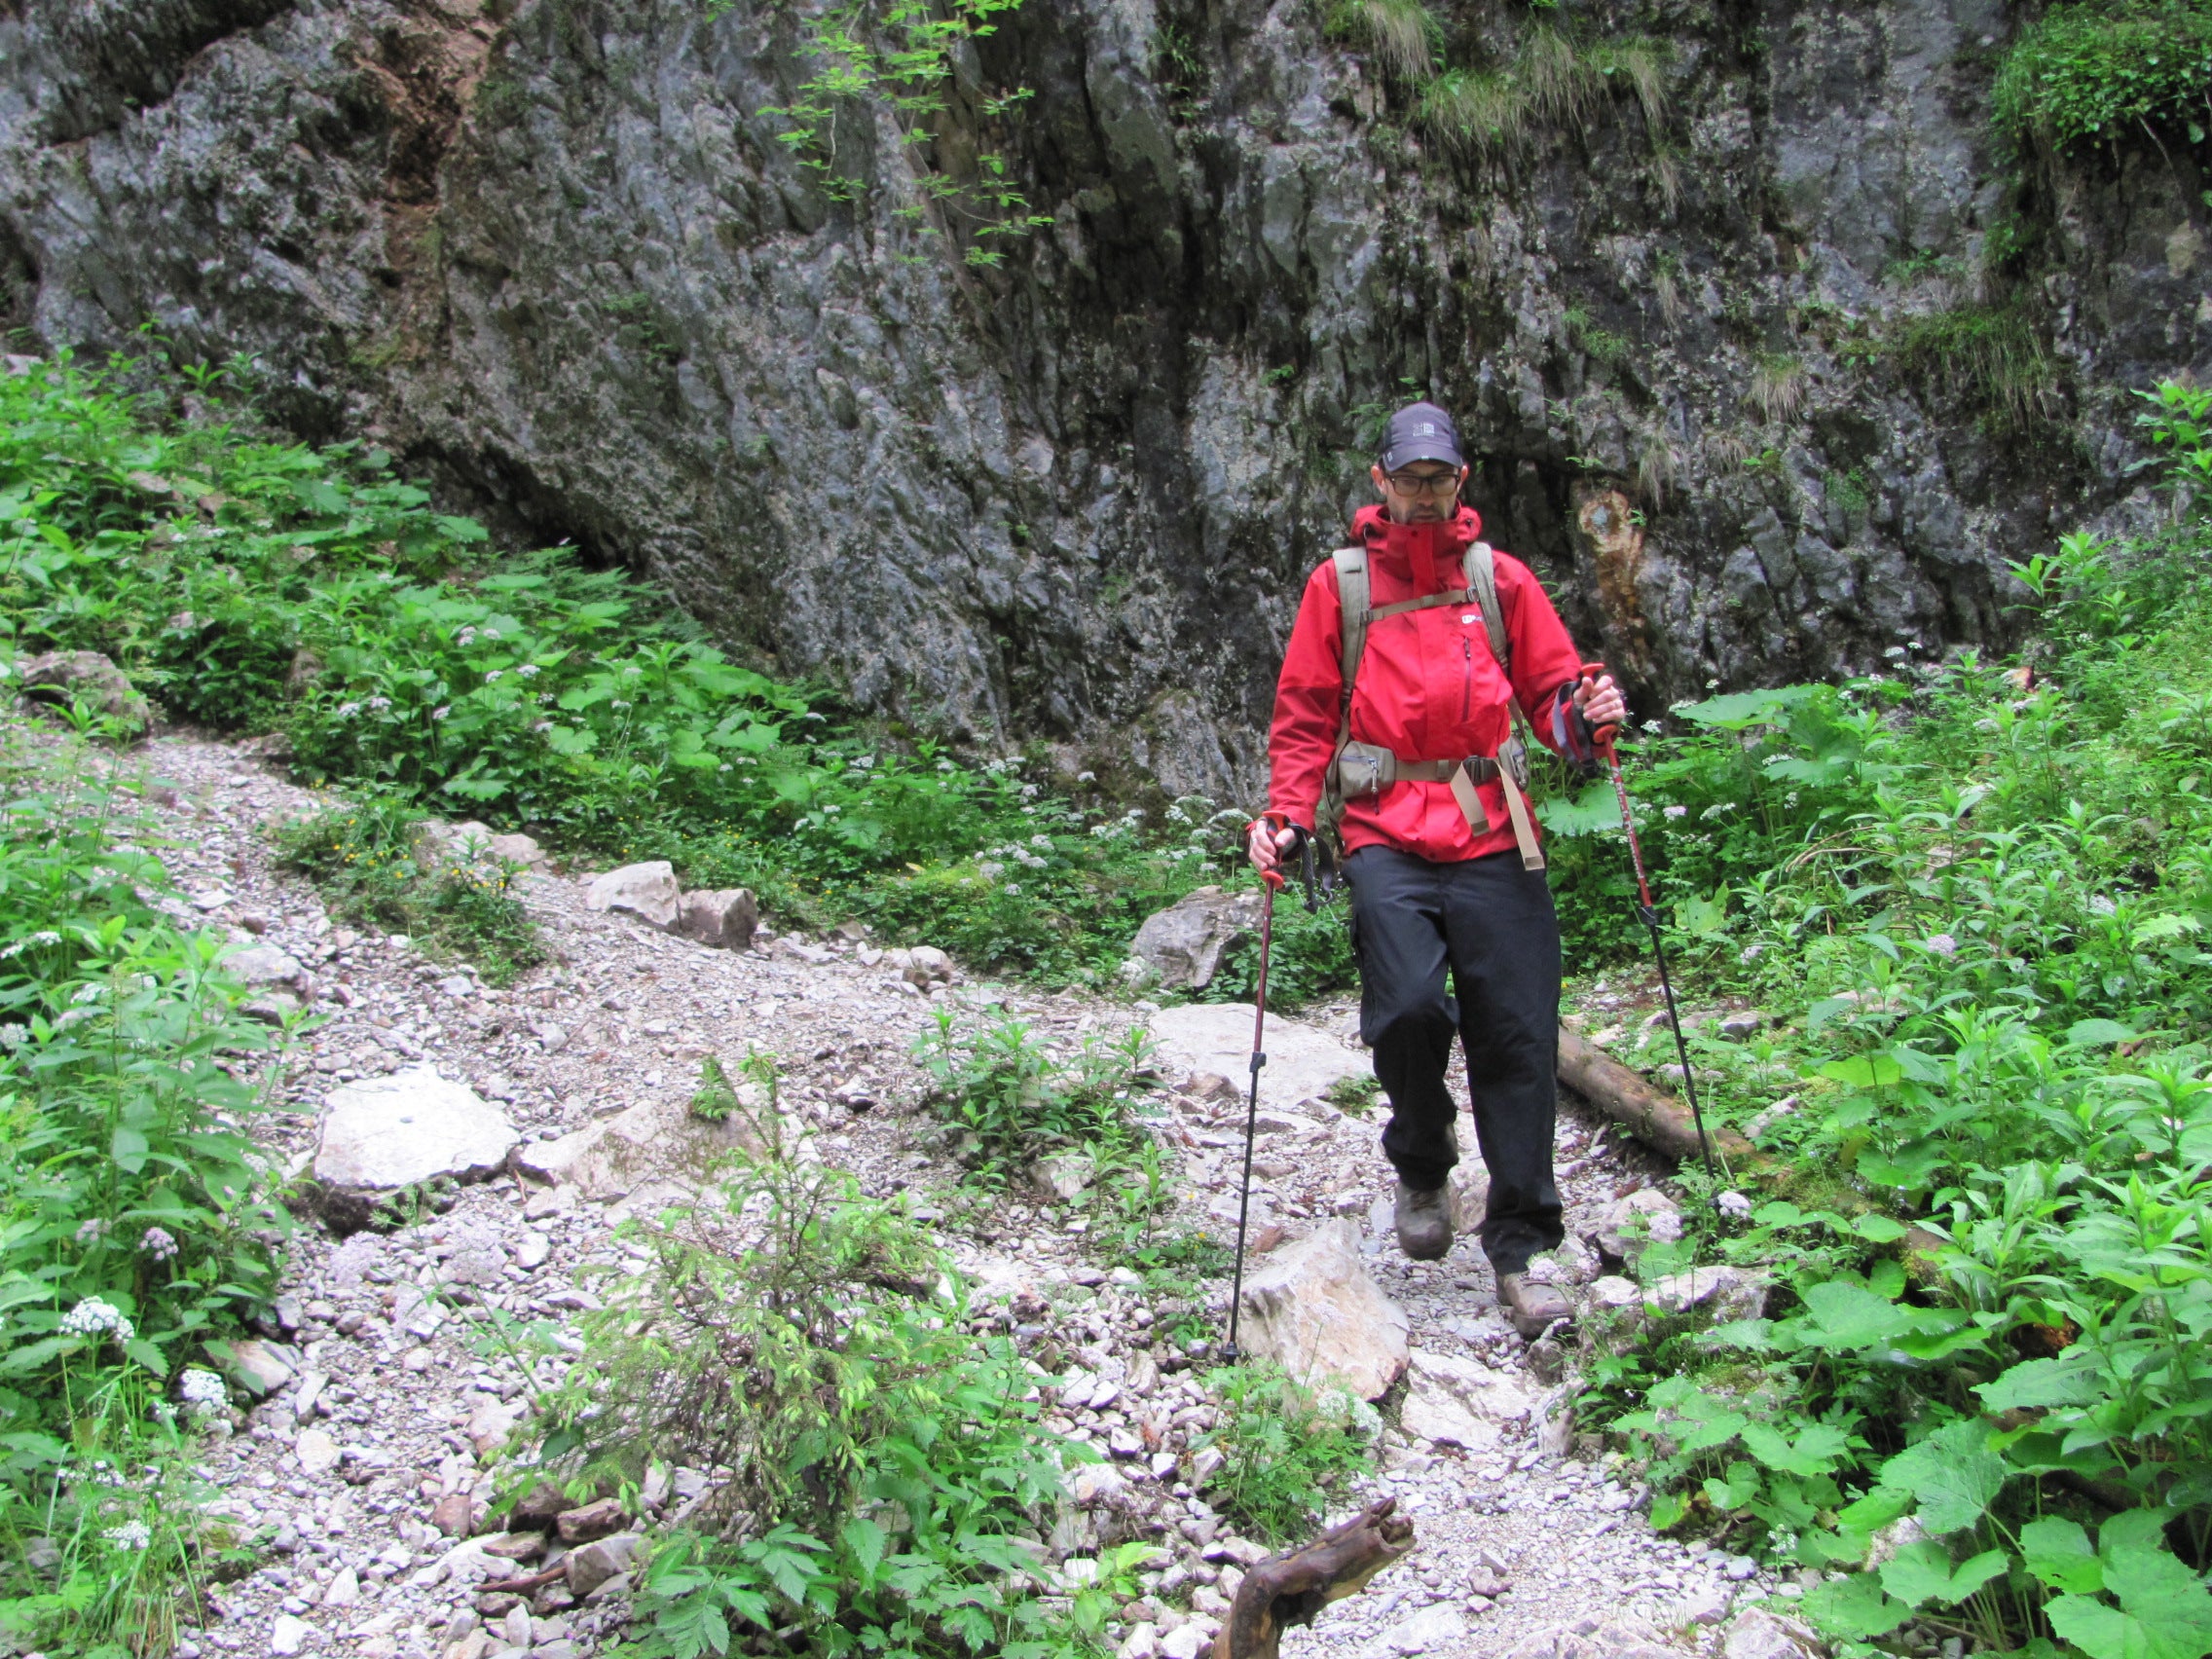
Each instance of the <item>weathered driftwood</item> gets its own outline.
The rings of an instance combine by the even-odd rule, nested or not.
[[[1289,1626],[1309,1624],[1323,1605],[1357,1593],[1380,1571],[1408,1553],[1414,1545],[1414,1524],[1394,1515],[1395,1498],[1384,1498],[1295,1552],[1261,1562],[1245,1575],[1213,1648],[1213,1659],[1277,1659],[1281,1635]]]
[[[1694,1120],[1686,1107],[1572,1031],[1562,1027],[1559,1033],[1558,1078],[1648,1146],[1678,1161],[1696,1161],[1701,1155]],[[1713,1151],[1733,1164],[1757,1163],[1759,1156],[1751,1142],[1732,1128],[1712,1128]]]

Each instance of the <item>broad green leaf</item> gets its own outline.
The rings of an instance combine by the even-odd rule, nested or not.
[[[2104,1017],[2079,1020],[2068,1027],[2065,1038],[2067,1046],[2077,1048],[2105,1046],[2131,1040],[2139,1034],[2129,1027]]]
[[[143,1168],[151,1149],[146,1135],[136,1128],[119,1124],[113,1131],[111,1141],[111,1156],[118,1166],[128,1173],[135,1173]]]
[[[1809,1286],[1803,1295],[1807,1314],[1793,1323],[1803,1345],[1829,1351],[1848,1352],[1890,1342],[1911,1326],[1908,1314],[1894,1303],[1850,1280],[1835,1279]]]
[[[1816,1075],[1855,1088],[1888,1088],[1897,1084],[1903,1073],[1899,1061],[1888,1053],[1871,1053],[1858,1055],[1823,1064]]]
[[[2046,1518],[2026,1525],[2019,1535],[2026,1567],[2031,1574],[2052,1590],[2080,1594],[2092,1593],[2103,1588],[2103,1568],[2083,1528],[2073,1520]]]
[[[1880,1484],[1910,1492],[1917,1501],[1917,1516],[1926,1531],[1938,1536],[1952,1532],[1976,1523],[2006,1483],[2009,1472],[2003,1458],[1987,1448],[1988,1427],[1976,1419],[1962,1419],[1943,1426],[1922,1442],[1887,1461],[1879,1472]]]
[[[2088,1404],[2097,1397],[2095,1379],[2077,1364],[2054,1358],[2043,1358],[2016,1364],[1990,1382],[1975,1386],[1987,1410],[1992,1412]]]
[[[886,1536],[881,1527],[866,1517],[856,1517],[845,1525],[839,1535],[858,1567],[864,1583],[871,1581],[882,1559],[886,1545]]]
[[[1839,1430],[1825,1424],[1804,1424],[1794,1444],[1771,1424],[1751,1422],[1740,1432],[1744,1447],[1768,1467],[1791,1475],[1808,1477],[1826,1472],[1848,1448],[1848,1438]]]
[[[1870,1574],[1855,1573],[1837,1583],[1825,1583],[1808,1592],[1801,1604],[1804,1612],[1823,1633],[1853,1641],[1867,1641],[1893,1631],[1911,1615],[1911,1606],[1885,1594],[1881,1583]]]
[[[1990,1580],[2006,1572],[2009,1557],[2001,1550],[1985,1551],[1953,1568],[1948,1553],[1940,1544],[1925,1540],[1902,1548],[1879,1569],[1883,1589],[1916,1608],[1931,1602],[1953,1604],[1965,1600]]]
[[[2135,1626],[2128,1639],[2144,1642],[2147,1659],[2199,1659],[2212,1650],[2212,1594],[2187,1566],[2162,1548],[2120,1547],[2105,1555],[2105,1589],[2119,1599],[2121,1611]]]

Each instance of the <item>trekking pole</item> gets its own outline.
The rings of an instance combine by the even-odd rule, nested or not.
[[[1227,1363],[1234,1365],[1239,1361],[1238,1335],[1250,1185],[1256,1129],[1257,1096],[1261,1070],[1265,1065],[1264,1031],[1274,894],[1286,884],[1279,870],[1262,870],[1263,890],[1260,953],[1255,999],[1255,1021],[1235,1245],[1230,1328],[1225,1352]],[[1311,854],[1306,853],[1309,870]]]
[[[1596,748],[1607,765],[1615,793],[1639,888],[1640,899],[1639,915],[1648,931],[1660,979],[1668,1018],[1675,1037],[1685,1094],[1690,1107],[1705,1169],[1710,1177],[1717,1178],[1711,1140],[1706,1130],[1663,944],[1659,916],[1648,882],[1646,868],[1633,818],[1633,808],[1614,743],[1615,729],[1608,725],[1592,734]],[[1586,680],[1604,672],[1604,664],[1585,664],[1582,671]]]

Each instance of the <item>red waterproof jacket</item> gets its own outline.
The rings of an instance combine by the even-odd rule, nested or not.
[[[1494,575],[1514,665],[1511,682],[1493,654],[1479,606],[1438,607],[1381,619],[1370,625],[1351,708],[1350,736],[1415,761],[1495,755],[1512,732],[1508,699],[1517,699],[1540,738],[1555,748],[1580,750],[1578,719],[1563,706],[1579,675],[1580,658],[1541,585],[1526,564],[1498,552]],[[1338,737],[1342,685],[1342,609],[1334,562],[1325,559],[1309,578],[1281,670],[1271,737],[1271,810],[1310,830]],[[1347,801],[1341,827],[1346,851],[1380,843],[1435,862],[1459,862],[1509,849],[1515,845],[1500,782],[1479,785],[1488,830],[1472,830],[1446,782],[1406,781]],[[1454,523],[1397,525],[1376,504],[1356,515],[1352,534],[1368,548],[1371,608],[1416,599],[1460,585],[1464,550],[1481,534],[1478,514],[1463,505]]]

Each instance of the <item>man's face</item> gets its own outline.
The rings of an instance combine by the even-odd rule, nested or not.
[[[1412,524],[1444,522],[1456,515],[1467,468],[1455,469],[1442,461],[1418,461],[1388,474],[1378,464],[1370,472],[1393,522]]]

